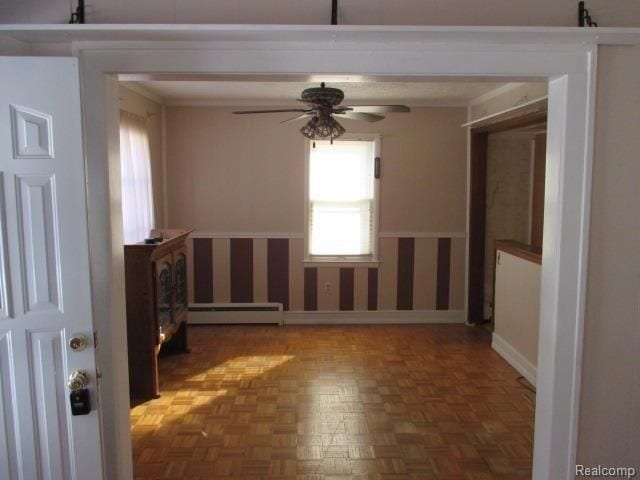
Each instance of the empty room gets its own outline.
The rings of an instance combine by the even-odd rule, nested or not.
[[[460,79],[422,81],[399,78],[374,81],[355,78],[219,77],[156,79],[143,75],[124,75],[120,84],[120,144],[133,452],[136,478],[252,477],[361,478],[377,475],[399,478],[481,478],[531,475],[539,304],[541,233],[532,230],[534,191],[535,138],[546,126],[547,84]],[[484,282],[467,290],[469,267],[467,232],[468,211],[483,207]],[[474,176],[483,165],[485,199],[468,189],[468,154]],[[483,315],[466,314],[468,298],[484,287]],[[476,137],[485,138],[485,151],[478,151]]]

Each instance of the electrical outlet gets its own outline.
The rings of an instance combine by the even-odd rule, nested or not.
[[[324,291],[325,293],[330,294],[332,293],[332,283],[330,282],[325,282],[323,286],[324,287]]]

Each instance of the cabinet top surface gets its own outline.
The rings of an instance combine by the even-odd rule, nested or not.
[[[125,250],[125,254],[135,254],[148,256],[153,259],[163,255],[182,245],[193,230],[179,229],[155,229],[150,232],[150,238],[162,237],[162,241],[152,244],[147,244],[143,242],[132,244],[127,244],[124,246]]]

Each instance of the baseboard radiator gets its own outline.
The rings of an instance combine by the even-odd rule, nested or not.
[[[195,303],[189,305],[189,311],[188,324],[272,324],[283,325],[283,308],[281,303]]]

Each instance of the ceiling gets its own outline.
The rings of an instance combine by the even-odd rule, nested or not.
[[[201,103],[215,105],[239,106],[248,105],[257,106],[278,105],[282,106],[299,105],[296,100],[305,88],[318,87],[320,82],[302,81],[244,80],[240,81],[202,80],[152,80],[128,81],[122,83],[127,86],[143,90],[160,99],[167,104],[196,104]],[[343,89],[345,96],[344,104],[390,103],[402,103],[410,106],[431,105],[440,105],[453,106],[466,105],[469,101],[504,85],[504,82],[471,81],[406,81],[345,81],[327,82],[327,86]]]

